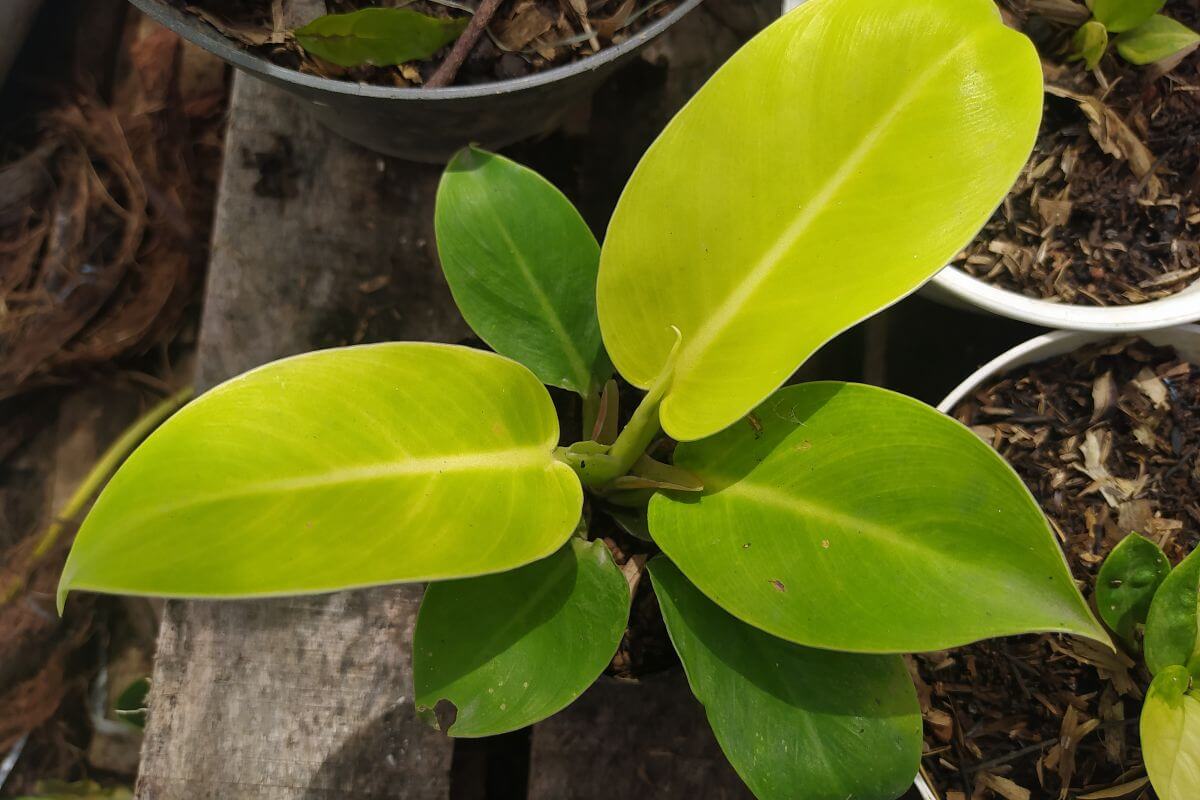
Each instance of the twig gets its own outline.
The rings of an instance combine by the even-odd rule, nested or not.
[[[503,0],[482,0],[464,31],[455,42],[450,52],[427,83],[426,87],[433,88],[449,86],[453,82],[466,58],[475,45],[495,14]]]

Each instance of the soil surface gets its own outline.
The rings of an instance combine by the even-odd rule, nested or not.
[[[575,61],[625,40],[675,8],[680,0],[590,0],[584,4],[569,0],[504,0],[481,38],[470,51],[453,82],[459,85],[509,80]],[[390,0],[168,0],[207,21],[225,35],[280,66],[315,75],[358,82],[401,87],[418,87],[429,81],[452,47],[448,46],[428,59],[395,66],[342,68],[305,52],[291,32],[324,13],[346,13],[370,7],[402,6],[439,18],[468,16],[476,4],[430,0],[402,3]],[[582,4],[586,10],[582,15],[574,9]]]
[[[1125,536],[1137,532],[1158,542],[1176,564],[1200,541],[1200,416],[1200,375],[1172,350],[1128,339],[1097,345],[1016,371],[992,381],[961,404],[953,414],[987,440],[1012,464],[1041,503],[1065,550],[1071,570],[1085,595],[1091,599],[1097,571],[1106,554]],[[1114,654],[1088,641],[1055,635],[1034,635],[989,641],[953,651],[914,656],[912,661],[927,725],[925,765],[946,800],[1028,797],[1067,797],[1141,780],[1145,776],[1136,729],[1140,706],[1150,677],[1136,654]],[[1153,798],[1153,791],[1144,786],[1113,797]]]
[[[1088,14],[1085,6],[1072,0],[1001,0],[1009,21],[1033,38],[1042,56],[1047,88],[1043,123],[1033,154],[1015,188],[979,236],[954,261],[973,276],[1024,295],[1072,304],[1101,306],[1134,304],[1172,295],[1200,278],[1200,49],[1178,62],[1134,68],[1111,51],[1092,72],[1079,62],[1067,63],[1071,36]],[[1200,28],[1200,4],[1192,0],[1171,0],[1162,12],[1194,28]]]

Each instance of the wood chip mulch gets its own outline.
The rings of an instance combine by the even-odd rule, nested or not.
[[[956,259],[956,264],[975,277],[1027,296],[1071,304],[1106,306],[1135,304],[1172,295],[1200,278],[1200,49],[1178,62],[1134,68],[1110,53],[1093,72],[1065,60],[1071,34],[1089,14],[1085,6],[1073,0],[1002,0],[1010,22],[1032,36],[1042,54],[1047,88],[1044,119],[1034,153],[1011,193],[983,231]],[[1200,3],[1174,0],[1162,12],[1194,28],[1200,27]]]
[[[1090,598],[1098,568],[1107,552],[1124,536],[1135,531],[1156,540],[1176,564],[1200,542],[1200,415],[1200,375],[1172,350],[1129,339],[1091,346],[995,379],[961,404],[953,414],[995,447],[1012,464],[1042,504],[1056,532],[1081,590]],[[989,641],[953,651],[917,655],[911,660],[926,722],[926,767],[944,800],[1016,800],[1079,797],[1096,791],[1102,797],[1154,798],[1144,780],[1136,721],[1149,676],[1134,654],[1114,654],[1088,641],[1055,635],[1035,635]]]

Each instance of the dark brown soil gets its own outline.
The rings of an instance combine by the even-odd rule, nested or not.
[[[1134,531],[1156,540],[1176,564],[1200,541],[1200,415],[1200,374],[1170,349],[1156,348],[1140,340],[1122,340],[1090,347],[1013,373],[991,382],[955,409],[954,415],[991,443],[1013,465],[1041,503],[1058,534],[1074,576],[1090,599],[1098,567],[1111,547]],[[1053,634],[989,641],[955,651],[917,655],[913,660],[927,725],[925,765],[946,800],[1009,798],[1010,781],[1038,798],[1105,789],[1144,777],[1135,721],[1149,676],[1133,654],[1115,655],[1091,643]],[[1152,798],[1147,787],[1121,796]]]
[[[574,12],[571,0],[506,0],[458,72],[455,84],[464,85],[512,79],[578,60],[611,45],[618,44],[677,6],[680,0],[588,0],[586,23]],[[290,33],[298,21],[313,14],[292,15],[285,10],[278,20],[273,14],[271,0],[168,0],[201,17],[229,37],[276,64],[310,74],[386,86],[413,87],[426,84],[451,48],[445,48],[429,59],[396,66],[344,68],[307,54]],[[323,7],[330,13],[344,13],[370,7],[399,5],[393,0],[324,0]],[[449,3],[418,0],[405,6],[436,17],[464,17],[469,13]],[[322,6],[321,0],[283,0],[283,6]]]
[[[1194,52],[1165,74],[1159,66],[1132,67],[1110,51],[1094,73],[1066,60],[1070,37],[1087,8],[1073,0],[1001,0],[1011,22],[1033,38],[1042,54],[1047,88],[1044,121],[1032,158],[1011,194],[975,241],[954,262],[974,276],[1021,294],[1073,304],[1102,306],[1136,304],[1176,293],[1200,277],[1200,51]],[[1194,28],[1200,27],[1200,4],[1192,0],[1171,0],[1163,12]]]

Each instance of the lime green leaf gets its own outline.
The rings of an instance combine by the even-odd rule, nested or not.
[[[915,400],[874,387],[829,382],[785,387],[755,411],[761,430],[738,424],[709,439],[678,446],[674,462],[698,476],[706,489],[702,495],[659,494],[649,507],[649,530],[662,549],[703,592],[735,616],[774,635],[808,646],[855,652],[910,652],[942,649],[989,637],[1035,631],[1065,631],[1108,642],[1078,593],[1044,516],[1019,478],[995,452],[965,427]]]
[[[660,556],[650,561],[650,572],[671,640],[682,659],[692,691],[703,704],[717,739],[731,764],[760,800],[846,800],[892,800],[902,794],[917,773],[922,748],[920,711],[914,687],[901,657],[851,654],[806,648],[772,637],[735,619],[700,593],[669,560]]]
[[[325,15],[294,31],[297,42],[308,52],[343,67],[395,65],[428,58],[458,37],[467,25],[468,18],[437,18],[405,8],[367,8],[351,13]]]
[[[501,156],[468,147],[454,156],[442,178],[437,195],[435,225],[440,261],[457,304],[474,331],[495,350],[528,366],[544,383],[586,395],[598,392],[613,371],[603,348],[595,305],[595,286],[599,261],[599,244],[571,202],[540,175]]]
[[[229,597],[317,592],[395,582],[464,577],[512,569],[555,552],[572,533],[580,514],[582,490],[572,470],[552,458],[558,435],[556,412],[546,390],[526,368],[493,353],[430,343],[392,343],[322,351],[270,363],[219,386],[178,412],[143,443],[113,478],[82,525],[60,582],[60,602],[69,589],[172,596]]]
[[[422,604],[415,632],[413,665],[417,712],[436,725],[435,710],[440,700],[452,702],[458,714],[446,733],[459,737],[480,737],[513,731],[544,719],[569,705],[602,673],[616,651],[627,625],[630,602],[627,583],[602,541],[588,543],[573,537],[569,545],[549,557],[509,573],[430,585]]]
[[[1190,555],[1166,577],[1153,598],[1146,623],[1144,646],[1145,660],[1152,673],[1156,674],[1171,666],[1200,666],[1200,571],[1200,549]]]
[[[1153,542],[1138,534],[1134,533],[1125,537],[1109,554],[1100,568],[1096,584],[1096,603],[1101,617],[1107,625],[1125,641],[1133,645],[1135,626],[1145,623],[1156,590],[1170,571],[1170,563],[1160,548]]]
[[[1092,10],[1093,17],[1112,33],[1121,33],[1141,26],[1164,7],[1166,0],[1092,0],[1088,3]]]
[[[1200,701],[1190,689],[1191,677],[1181,665],[1165,668],[1156,676],[1149,689],[1140,719],[1141,742],[1144,762],[1152,785],[1160,800],[1194,800],[1200,796]]]
[[[623,193],[603,244],[597,297],[604,340],[620,373],[638,387],[647,388],[664,372],[679,329],[683,341],[659,415],[665,431],[678,440],[702,439],[741,418],[787,379],[799,365],[831,337],[904,296],[941,269],[988,219],[1026,162],[1037,132],[1043,100],[1040,61],[1030,41],[1003,24],[992,0],[811,0],[777,21],[738,52],[679,113],[645,155]]]
[[[1200,34],[1175,20],[1161,15],[1156,15],[1144,24],[1118,37],[1116,44],[1118,53],[1127,61],[1136,65],[1146,65],[1165,59],[1188,48],[1194,48],[1200,41]]]
[[[1104,25],[1095,20],[1091,20],[1079,28],[1074,35],[1072,42],[1072,60],[1083,60],[1088,69],[1093,69],[1098,65],[1108,46],[1108,32]]]

